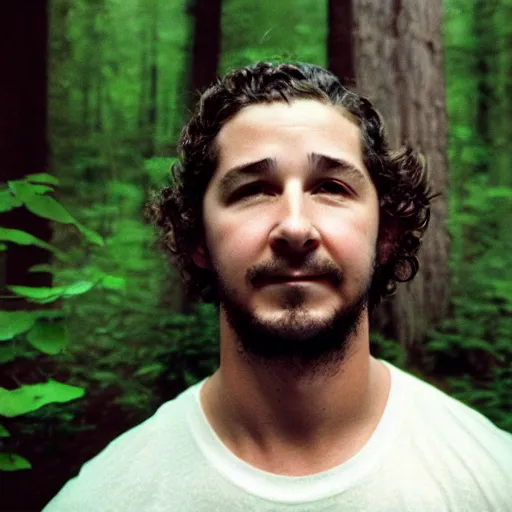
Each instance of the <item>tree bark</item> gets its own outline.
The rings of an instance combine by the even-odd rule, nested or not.
[[[193,38],[191,56],[191,69],[189,77],[189,84],[186,103],[189,111],[193,110],[200,95],[208,86],[216,80],[220,56],[221,32],[221,0],[191,0],[188,9],[188,13],[193,19]],[[184,314],[191,313],[192,305],[182,288],[180,292],[180,311]]]
[[[354,23],[353,0],[328,0],[328,35],[327,42],[328,64],[328,69],[341,79],[347,87],[356,85],[356,75],[355,56],[353,30]]]
[[[190,106],[193,106],[204,89],[216,80],[220,55],[221,29],[221,0],[193,0],[190,10],[194,20],[194,32],[192,50],[192,64],[190,82]]]
[[[448,265],[449,241],[445,225],[447,217],[447,138],[441,26],[441,0],[384,0],[377,2],[370,0],[354,0],[355,26],[355,48],[358,89],[372,100],[386,120],[391,144],[394,148],[408,142],[419,148],[425,156],[429,167],[434,191],[444,194],[433,202],[430,225],[420,251],[420,271],[412,282],[399,285],[395,298],[381,305],[375,319],[375,326],[387,335],[399,340],[407,350],[409,365],[419,364],[421,343],[428,329],[438,324],[447,314],[450,295]]]
[[[48,24],[47,1],[41,0],[31,4],[29,9],[24,2],[9,1],[2,5],[2,15],[0,19],[0,31],[1,35],[4,79],[0,81],[0,156],[2,164],[1,181],[21,179],[28,174],[47,172],[48,153],[47,130],[47,58]],[[3,285],[51,286],[51,274],[27,272],[31,266],[50,262],[50,252],[33,246],[9,245],[0,265]],[[33,214],[23,207],[0,215],[0,226],[25,231],[49,243],[52,233],[49,221]],[[0,310],[31,309],[35,306],[20,299],[0,299]],[[2,289],[1,296],[11,295],[7,290]]]

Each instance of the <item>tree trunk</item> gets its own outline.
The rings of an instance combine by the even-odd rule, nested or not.
[[[328,64],[328,69],[338,76],[343,81],[346,86],[354,86],[356,82],[355,56],[353,30],[354,23],[353,4],[353,0],[328,0],[328,35],[327,42]]]
[[[47,140],[47,28],[48,18],[46,1],[36,2],[27,9],[25,3],[11,1],[2,6],[0,22],[4,76],[9,78],[0,81],[0,156],[2,168],[1,175],[2,181],[21,179],[28,174],[47,172],[48,145]],[[10,244],[1,262],[2,288],[0,302],[0,310],[31,309],[35,306],[22,300],[2,298],[11,295],[3,286],[8,285],[51,286],[51,274],[27,272],[31,266],[50,262],[50,252],[36,247]],[[50,241],[52,232],[49,221],[33,214],[23,207],[0,215],[0,226],[25,231],[45,241]]]
[[[384,0],[377,2],[373,0],[354,0],[355,26],[355,48],[358,89],[372,100],[386,120],[391,146],[396,147],[407,142],[419,148],[425,156],[429,167],[434,191],[442,193],[432,204],[431,219],[420,253],[420,271],[412,282],[399,285],[396,296],[382,305],[376,315],[375,325],[385,334],[399,340],[407,350],[409,366],[419,364],[421,343],[428,329],[436,325],[446,316],[449,303],[448,250],[449,241],[445,225],[447,217],[447,166],[446,151],[447,143],[445,97],[441,28],[441,0]]]
[[[200,95],[217,77],[220,54],[221,30],[221,0],[192,0],[188,8],[188,13],[192,16],[194,28],[191,56],[191,69],[189,81],[189,90],[187,96],[187,107],[192,111]],[[185,314],[190,313],[192,309],[192,305],[182,289],[180,295],[180,311]]]
[[[221,27],[221,0],[193,0],[190,12],[194,20],[194,32],[192,50],[192,64],[190,82],[190,106],[194,105],[198,98],[200,93],[216,79],[220,55]]]

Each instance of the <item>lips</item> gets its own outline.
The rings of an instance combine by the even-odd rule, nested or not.
[[[295,283],[306,282],[325,281],[328,277],[326,274],[316,275],[290,274],[292,275],[268,276],[262,277],[259,281],[258,285],[261,286],[274,284]]]
[[[290,283],[327,282],[332,286],[339,287],[343,280],[344,276],[342,270],[331,261],[326,259],[320,259],[313,261],[303,261],[301,265],[291,265],[287,262],[276,260],[256,265],[248,270],[246,277],[248,282],[251,286],[256,288],[270,284]]]

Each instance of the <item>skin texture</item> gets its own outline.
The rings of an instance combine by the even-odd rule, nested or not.
[[[221,368],[204,385],[201,399],[207,418],[225,445],[237,456],[260,469],[286,475],[312,474],[332,467],[352,457],[369,439],[383,412],[389,390],[389,376],[386,368],[370,356],[366,296],[376,260],[381,261],[382,255],[376,250],[379,222],[377,193],[362,160],[359,127],[338,108],[309,99],[290,102],[248,106],[224,125],[217,138],[218,165],[204,196],[205,241],[192,255],[196,264],[217,273],[220,291]]]

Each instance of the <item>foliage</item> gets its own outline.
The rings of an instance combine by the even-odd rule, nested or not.
[[[512,359],[512,275],[508,256],[512,248],[512,236],[500,237],[497,228],[501,220],[495,217],[501,201],[510,203],[512,196],[512,187],[489,187],[485,175],[466,185],[466,199],[461,204],[461,213],[453,212],[451,223],[464,232],[467,239],[472,238],[472,243],[465,251],[463,262],[455,274],[460,280],[454,283],[454,295],[452,299],[452,314],[437,331],[432,332],[425,346],[433,368],[438,372],[461,376],[459,380],[453,377],[449,378],[452,394],[456,397],[479,410],[502,428],[512,431],[510,371]],[[461,260],[454,254],[452,262]]]
[[[4,342],[0,352],[0,363],[6,363],[14,360],[20,352],[15,345],[19,337],[23,336],[30,345],[41,352],[54,355],[62,351],[67,342],[66,328],[62,312],[57,310],[24,311],[0,312],[0,341]],[[23,206],[36,215],[61,223],[74,225],[91,242],[102,245],[103,241],[101,237],[78,222],[54,199],[48,194],[54,192],[54,186],[58,185],[58,180],[53,176],[46,174],[27,175],[23,180],[7,181],[7,187],[2,187],[0,210],[4,212]],[[50,403],[72,401],[84,395],[84,388],[72,386],[50,379],[46,382],[30,385],[23,385],[16,389],[10,390],[0,387],[0,415],[9,418],[27,414]],[[46,288],[34,288],[22,286],[7,286],[11,292],[32,302],[43,304],[83,294],[102,280],[99,276],[96,282],[77,281],[61,286]],[[52,251],[65,260],[65,256],[53,247],[20,230],[0,228],[0,241],[24,245],[34,244]],[[1,453],[0,470],[11,471],[30,468],[30,463],[21,456],[10,453]],[[52,272],[51,268],[31,267],[30,272]],[[9,433],[5,427],[1,426],[1,437],[10,437]],[[7,243],[2,250],[9,250]]]
[[[460,400],[472,406],[505,431],[512,432],[512,400],[510,394],[512,387],[512,369],[509,364],[509,367],[497,368],[494,369],[489,383],[475,387],[475,381],[467,374],[461,377],[448,379],[448,383],[452,394]]]
[[[504,150],[512,141],[512,123],[506,113],[510,111],[512,59],[506,49],[512,38],[510,27],[512,11],[506,2],[493,2],[449,0],[445,4],[445,49],[450,144],[448,153],[450,172],[450,219],[448,228],[452,241],[450,259],[453,295],[451,315],[439,328],[431,333],[425,345],[427,371],[446,377],[452,395],[480,411],[502,428],[511,431],[512,408],[510,370],[512,366],[512,270],[509,256],[512,249],[512,236],[510,232],[512,188],[510,176],[510,153]],[[482,20],[492,20],[491,24],[482,25]]]
[[[371,333],[370,337],[371,347],[371,352],[374,357],[385,360],[402,369],[406,369],[406,354],[403,346],[394,339],[390,339],[376,331]]]
[[[248,3],[244,0],[226,0],[224,9],[222,23],[222,52],[220,70],[223,73],[232,68],[248,65],[260,60],[298,60],[322,65],[326,64],[327,3],[314,0],[297,0],[293,2],[258,2]]]
[[[104,434],[86,413],[98,407],[108,420],[119,419],[125,429],[151,415],[160,404],[213,372],[218,362],[218,320],[215,308],[203,306],[191,307],[182,296],[178,277],[155,245],[155,232],[143,222],[141,211],[150,191],[170,184],[168,169],[175,155],[175,144],[186,114],[186,88],[193,21],[186,1],[55,0],[51,5],[49,91],[52,161],[60,185],[58,203],[51,195],[57,183],[52,175],[38,175],[0,189],[0,212],[24,206],[57,222],[51,245],[23,231],[0,229],[0,250],[7,250],[10,244],[34,245],[50,250],[56,259],[51,267],[31,270],[53,272],[54,286],[50,289],[14,289],[42,305],[60,305],[56,311],[0,313],[0,363],[16,370],[35,367],[47,387],[27,388],[23,399],[54,393],[56,376],[63,375],[78,388],[87,389],[86,398],[64,403],[53,402],[5,421],[12,431],[51,444],[95,430],[86,445]],[[449,129],[451,267],[453,296],[450,318],[426,340],[424,377],[435,377],[456,397],[479,410],[502,428],[512,431],[510,395],[511,326],[510,205],[512,180],[510,172],[512,55],[510,49],[512,20],[506,0],[448,0],[444,1],[446,74]],[[321,64],[326,63],[327,2],[300,0],[293,2],[247,2],[243,0],[223,1],[221,71],[259,60],[295,59]],[[372,332],[372,352],[404,369],[405,354],[397,342]],[[0,468],[28,466],[25,459],[6,453],[0,455]],[[69,464],[85,462],[74,452],[63,461],[62,480],[70,478]],[[1,390],[11,401],[17,390]],[[10,435],[5,427],[0,426],[0,438]]]

